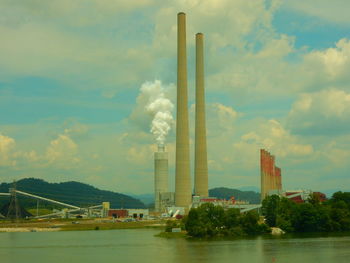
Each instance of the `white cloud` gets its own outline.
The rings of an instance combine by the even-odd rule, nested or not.
[[[350,41],[345,38],[339,40],[334,48],[332,47],[324,50],[318,51],[313,51],[305,55],[305,64],[314,64],[314,66],[321,65],[323,66],[323,69],[328,76],[333,80],[345,74],[348,76],[347,71],[350,65]],[[317,67],[313,70],[317,70]]]
[[[126,154],[126,158],[131,164],[146,165],[150,163],[152,163],[153,155],[156,150],[156,146],[150,144],[148,145],[136,145],[129,148]]]
[[[339,134],[349,132],[349,95],[350,41],[346,39],[339,40],[334,46],[321,50],[300,50],[295,47],[295,37],[277,32],[272,25],[272,18],[282,1],[212,0],[147,1],[98,0],[4,1],[0,2],[0,33],[2,37],[0,44],[0,77],[2,81],[20,76],[35,76],[53,78],[72,88],[100,88],[102,96],[113,99],[127,89],[134,91],[147,79],[160,78],[171,84],[176,78],[176,15],[180,10],[187,13],[188,66],[189,70],[189,96],[191,101],[193,93],[193,59],[194,33],[203,31],[205,38],[206,88],[218,101],[207,105],[208,152],[211,180],[215,185],[230,183],[234,186],[258,182],[259,148],[267,148],[289,167],[295,165],[297,172],[312,159],[315,168],[321,164],[345,167],[349,155],[345,147],[350,142],[349,138],[339,138]],[[72,173],[83,174],[110,189],[117,188],[151,192],[152,186],[154,141],[149,131],[151,119],[145,112],[146,98],[139,97],[131,114],[119,123],[100,125],[86,125],[69,121],[53,131],[54,139],[42,140],[42,133],[34,139],[27,137],[27,149],[23,149],[15,135],[17,148],[14,139],[4,136],[0,138],[0,162],[7,165],[20,164],[23,174],[31,168],[41,169],[43,174],[50,170],[58,174],[63,169]],[[324,8],[320,14],[317,6],[308,1],[288,1],[289,7],[334,20],[334,14],[324,14],[341,7]],[[274,104],[281,106],[280,98],[291,100],[301,92],[305,92],[294,103],[288,117],[259,115],[275,109]],[[252,118],[249,106],[240,112],[240,104],[257,105],[267,99],[270,103],[262,106]],[[169,137],[169,154],[174,155],[174,132]],[[168,96],[175,102],[175,88],[172,84]],[[316,135],[321,133],[330,137],[320,139]],[[173,168],[174,156],[170,156],[169,160]],[[193,114],[190,128],[193,133]],[[321,0],[319,5],[325,5],[326,1]],[[37,170],[27,172],[36,175]],[[132,184],[138,180],[143,183]]]
[[[89,129],[88,125],[74,121],[68,120],[69,121],[65,121],[63,125],[65,127],[64,130],[64,134],[69,136],[72,137],[80,137],[87,134],[89,130]]]
[[[152,0],[139,0],[135,1],[115,0],[76,0],[72,1],[68,0],[52,0],[48,1],[32,0],[20,1],[22,0],[2,0],[0,3],[0,9],[6,10],[4,17],[2,17],[3,22],[10,23],[14,25],[32,20],[47,21],[53,23],[59,21],[63,24],[71,26],[79,27],[98,24],[106,20],[111,15],[128,13],[143,7],[147,7],[155,2]],[[18,16],[13,16],[15,14]]]
[[[61,167],[62,168],[68,169],[73,167],[81,161],[77,155],[78,151],[78,146],[69,136],[65,134],[61,134],[55,139],[51,141],[47,149],[45,157],[48,160],[49,164]]]
[[[209,132],[218,131],[218,128],[221,128],[221,132],[225,131],[233,132],[234,130],[234,123],[238,117],[239,113],[231,107],[229,106],[224,105],[220,103],[214,103],[214,104],[208,106],[209,112],[209,119],[211,119],[211,122],[209,122],[210,128]]]
[[[333,1],[325,0],[317,0],[316,4],[314,0],[284,0],[282,2],[286,7],[303,13],[309,15],[313,17],[318,17],[325,20],[335,23],[350,24],[350,19],[348,13],[349,8],[350,10],[350,2],[346,0],[331,0]]]
[[[289,131],[284,128],[281,123],[276,120],[272,119],[270,120],[261,122],[258,126],[254,128],[254,131],[245,134],[241,136],[241,141],[233,145],[238,148],[247,147],[256,150],[260,148],[264,148],[271,151],[278,156],[283,158],[286,157],[298,158],[302,158],[313,153],[313,146],[309,144],[302,143],[298,137],[291,135]]]
[[[294,132],[309,135],[329,135],[349,133],[350,129],[350,94],[342,90],[334,89],[327,90],[323,90],[318,92],[302,94],[299,98],[293,105],[287,119],[288,127]]]
[[[0,166],[14,166],[16,165],[16,161],[12,159],[12,156],[15,145],[15,141],[13,138],[3,135],[0,132]]]

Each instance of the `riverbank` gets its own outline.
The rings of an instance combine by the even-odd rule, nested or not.
[[[39,228],[21,227],[11,227],[7,228],[0,228],[0,232],[7,232],[5,233],[12,232],[50,232],[59,231],[59,229],[51,228]]]
[[[165,225],[165,221],[159,220],[146,220],[130,222],[120,222],[115,220],[103,219],[88,220],[84,219],[76,220],[58,219],[53,220],[49,220],[41,221],[34,220],[28,221],[28,220],[17,222],[12,222],[6,221],[0,222],[0,232],[41,232],[64,231],[75,231],[98,230],[126,229],[149,228],[163,228]]]

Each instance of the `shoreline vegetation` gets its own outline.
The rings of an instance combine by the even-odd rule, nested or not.
[[[201,239],[222,237],[227,238],[241,237],[259,235],[271,233],[270,227],[265,224],[263,218],[259,216],[256,211],[250,211],[246,213],[240,213],[240,209],[232,208],[225,210],[220,206],[216,206],[211,203],[206,203],[196,208],[192,208],[187,216],[186,216],[181,220],[173,221],[175,220],[168,220],[165,229],[165,233],[158,236],[165,237],[172,237],[185,236],[191,238]],[[182,231],[177,233],[172,233],[173,229],[177,229]]]
[[[321,203],[318,195],[313,195],[304,203],[296,203],[289,199],[275,195],[265,198],[262,204],[262,211],[263,217],[259,217],[258,212],[252,211],[241,214],[239,210],[232,208],[225,210],[221,207],[208,203],[204,204],[197,208],[192,208],[187,215],[180,221],[168,220],[166,226],[165,233],[158,235],[162,237],[176,237],[183,236],[200,239],[213,238],[233,238],[264,235],[264,234],[281,235],[287,233],[291,234],[314,233],[350,233],[350,192],[335,192],[330,200]],[[171,232],[175,228],[178,232],[181,228],[181,234]]]
[[[304,203],[296,203],[286,198],[273,195],[265,198],[262,204],[262,213],[265,217],[265,222],[271,227],[277,227],[288,233],[322,232],[345,232],[350,231],[350,192],[336,192],[330,199],[324,202],[321,202],[318,195],[313,195]]]

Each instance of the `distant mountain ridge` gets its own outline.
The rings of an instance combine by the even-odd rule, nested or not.
[[[247,201],[253,204],[257,204],[260,203],[260,194],[257,187],[242,187],[239,189],[234,189],[223,187],[219,187],[215,188],[209,189],[209,193],[210,197],[216,197],[222,199],[228,199],[233,196],[234,196],[236,200],[242,200]],[[139,199],[147,205],[151,205],[154,201],[154,194],[145,194],[139,195],[129,194],[135,198]],[[258,191],[253,191],[256,189]],[[248,190],[243,190],[243,189],[247,189]]]
[[[154,204],[154,194],[142,194],[136,195],[138,194],[133,194],[129,193],[131,194],[127,194],[136,199],[139,199],[141,201],[147,206]]]
[[[94,205],[98,205],[105,201],[109,201],[111,204],[111,208],[144,208],[154,202],[154,194],[148,194],[139,195],[129,194],[123,194],[110,191],[101,190],[90,185],[74,181],[58,183],[49,183],[41,179],[31,178],[25,178],[16,182],[18,190],[63,202],[81,207],[85,207]],[[260,193],[253,191],[245,191],[223,187],[209,189],[209,194],[211,197],[215,197],[223,199],[229,199],[232,195],[237,200],[249,201],[251,203],[260,203]],[[21,204],[27,207],[36,208],[36,200],[19,196]],[[0,183],[0,192],[8,192],[12,185],[12,183]],[[0,206],[8,202],[8,197],[0,197]],[[40,202],[40,206],[52,206],[51,204],[41,201]]]
[[[95,205],[100,205],[102,202],[106,201],[110,202],[112,208],[145,208],[144,203],[137,199],[127,195],[110,191],[102,190],[96,188],[90,185],[74,181],[58,183],[49,183],[41,179],[31,178],[25,178],[16,182],[17,190],[26,192],[69,204],[75,205],[81,207],[85,207]],[[19,196],[21,203],[27,207],[36,207],[36,200]],[[13,184],[11,183],[0,183],[0,192],[8,192]],[[3,196],[0,200],[2,204],[6,201]],[[44,203],[44,201],[40,201],[40,203]]]

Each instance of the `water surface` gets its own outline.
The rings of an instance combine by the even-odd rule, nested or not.
[[[91,231],[53,232],[15,233],[0,233],[0,263],[15,263],[19,262],[34,263],[40,262],[61,263],[69,263],[82,262],[86,263],[107,262],[199,262],[203,263],[208,262],[277,262],[290,263],[301,262],[320,263],[341,262],[350,262],[350,236],[333,236],[323,237],[309,235],[279,238],[259,237],[249,239],[197,241],[182,239],[166,239],[153,236],[160,230],[150,229]]]

